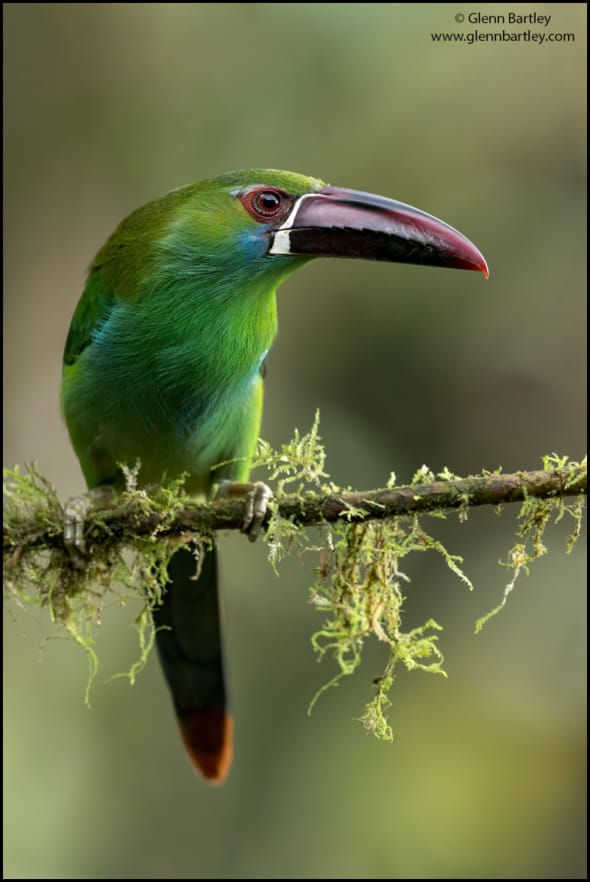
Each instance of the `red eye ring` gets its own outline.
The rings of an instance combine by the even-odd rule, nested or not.
[[[282,219],[287,216],[293,204],[293,198],[283,190],[273,187],[260,187],[239,196],[240,200],[245,208],[254,220],[263,224]]]

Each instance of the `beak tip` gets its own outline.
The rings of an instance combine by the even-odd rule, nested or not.
[[[469,247],[461,254],[462,260],[458,268],[470,269],[482,273],[485,279],[488,280],[490,274],[487,262],[483,255],[472,242],[468,240],[464,240],[464,244]]]

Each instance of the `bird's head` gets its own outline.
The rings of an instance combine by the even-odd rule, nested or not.
[[[236,172],[174,190],[163,197],[142,207],[125,219],[94,260],[92,272],[107,274],[119,291],[134,296],[141,280],[153,290],[155,282],[199,284],[206,280],[209,292],[218,291],[222,297],[252,283],[275,288],[285,276],[315,257],[346,257],[476,270],[488,275],[487,263],[477,248],[457,230],[423,211],[386,197],[330,186],[317,179],[289,172],[270,170],[253,170]]]
[[[200,263],[211,275],[220,270],[226,277],[233,275],[268,276],[278,281],[304,263],[319,256],[357,258],[477,270],[488,276],[487,264],[478,249],[458,231],[432,216],[403,203],[378,195],[325,185],[322,181],[294,173],[270,170],[250,170],[229,174],[175,191],[165,198],[175,210],[167,213],[167,222],[160,241],[169,255],[175,255],[188,273]]]

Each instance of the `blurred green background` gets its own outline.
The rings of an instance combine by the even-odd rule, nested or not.
[[[35,460],[65,498],[84,486],[57,407],[62,347],[89,261],[120,220],[134,208],[179,185],[241,167],[285,168],[410,202],[456,226],[481,248],[492,270],[489,283],[474,273],[357,262],[319,261],[286,282],[279,296],[280,335],[269,361],[263,436],[276,445],[310,426],[318,406],[333,480],[362,489],[383,485],[392,469],[405,482],[422,463],[464,474],[483,468],[536,468],[551,450],[579,458],[585,450],[585,4],[483,5],[481,13],[551,14],[550,27],[514,27],[574,33],[575,42],[434,44],[430,32],[498,29],[453,21],[460,7],[444,4],[5,4],[5,464]],[[370,645],[358,676],[323,696],[310,719],[306,708],[317,687],[334,673],[330,661],[317,665],[308,639],[322,619],[306,602],[314,559],[289,559],[277,580],[266,563],[264,547],[231,535],[221,539],[228,659],[237,729],[235,766],[225,787],[211,790],[190,772],[155,656],[134,687],[108,677],[129,667],[137,654],[131,609],[109,608],[97,637],[102,664],[89,712],[82,703],[87,661],[69,640],[41,641],[52,630],[45,610],[5,617],[5,875],[9,878],[576,878],[585,877],[585,606],[583,549],[564,555],[566,524],[548,534],[549,554],[518,584],[506,610],[475,638],[473,621],[497,603],[509,575],[497,563],[513,542],[517,509],[508,506],[500,519],[490,510],[474,511],[464,526],[454,518],[429,525],[453,552],[460,553],[478,590],[471,595],[432,554],[408,563],[407,626],[435,617],[445,628],[441,638],[449,679],[399,672],[391,715],[397,741],[388,746],[365,735],[357,722],[383,661],[382,647]]]

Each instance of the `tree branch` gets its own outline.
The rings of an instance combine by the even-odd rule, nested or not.
[[[459,479],[454,478],[370,491],[319,495],[283,496],[273,501],[281,517],[303,526],[311,526],[343,519],[351,523],[397,516],[517,502],[529,497],[548,499],[587,494],[587,476],[585,467],[578,466],[575,471],[567,467],[535,471],[523,471],[512,474],[489,474]],[[90,512],[87,523],[92,527],[93,542],[100,542],[101,530],[112,537],[125,534],[170,536],[184,533],[239,529],[244,515],[244,500],[223,499],[200,505],[188,505],[172,514],[160,511],[147,513],[131,503]],[[3,551],[8,554],[17,549],[50,548],[63,544],[63,530],[53,527],[42,529],[37,525],[22,524],[18,537],[4,530]]]
[[[372,634],[388,645],[388,659],[382,674],[374,679],[375,693],[360,719],[367,730],[389,741],[393,732],[385,716],[396,665],[441,674],[443,657],[437,641],[440,627],[433,618],[408,631],[403,630],[400,560],[412,551],[436,550],[453,573],[473,587],[461,568],[462,559],[425,531],[423,521],[413,518],[401,528],[382,519],[455,510],[463,512],[474,506],[522,502],[516,542],[505,560],[513,573],[499,604],[476,622],[476,632],[505,605],[520,572],[546,551],[541,538],[553,513],[556,521],[567,511],[576,522],[566,544],[569,552],[580,534],[584,496],[587,491],[586,461],[577,463],[555,454],[543,458],[544,470],[502,474],[485,474],[459,479],[446,469],[437,477],[423,466],[409,485],[361,492],[344,492],[332,484],[321,485],[325,452],[317,437],[317,419],[310,434],[296,437],[277,453],[262,441],[259,464],[267,468],[278,489],[265,522],[269,529],[269,560],[275,568],[295,532],[289,522],[303,527],[332,522],[343,523],[345,535],[321,551],[312,598],[324,621],[311,640],[320,657],[332,653],[340,670],[316,695],[354,671],[360,662],[363,642]],[[127,674],[133,683],[155,641],[154,611],[166,590],[169,559],[178,542],[156,540],[178,536],[204,544],[214,530],[240,529],[244,517],[246,485],[235,484],[224,491],[237,494],[200,505],[184,492],[182,480],[147,491],[137,487],[138,465],[134,470],[122,466],[128,488],[117,498],[90,496],[90,508],[83,522],[88,566],[78,568],[64,546],[64,508],[53,486],[34,468],[7,470],[5,482],[4,563],[4,592],[19,604],[48,603],[52,619],[87,652],[89,664],[86,700],[98,666],[93,634],[106,598],[117,584],[116,598],[131,597],[142,602],[142,612],[133,619],[139,635],[140,655]],[[379,519],[366,530],[347,526]],[[284,495],[286,485],[298,487],[298,495]],[[301,486],[316,486],[324,492],[303,492]],[[122,553],[131,547],[136,552],[130,557]],[[567,506],[564,497],[578,497]]]

